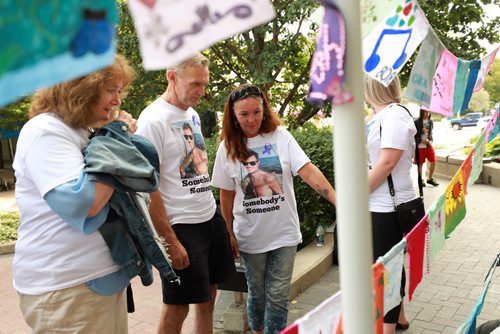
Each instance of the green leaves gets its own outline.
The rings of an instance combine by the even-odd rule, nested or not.
[[[0,244],[1,244],[17,240],[17,229],[20,223],[19,218],[19,213],[0,213]]]

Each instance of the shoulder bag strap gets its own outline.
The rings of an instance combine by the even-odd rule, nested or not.
[[[393,201],[394,208],[396,208],[395,197],[395,191],[391,173],[387,176],[388,181],[389,193],[390,193],[392,201]],[[423,182],[420,173],[417,173],[418,181],[419,193],[420,197],[424,198],[423,197]],[[415,136],[415,156],[417,163],[418,164],[419,164],[420,158],[417,141]],[[414,118],[406,107],[400,104],[398,104],[398,105],[406,110],[412,119]],[[380,136],[381,138],[382,131],[381,122],[380,125]]]

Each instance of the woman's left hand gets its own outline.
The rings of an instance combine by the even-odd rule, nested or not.
[[[120,120],[128,124],[128,129],[131,133],[135,133],[135,132],[137,129],[137,120],[132,117],[132,115],[124,110],[120,110],[118,115],[117,120]]]

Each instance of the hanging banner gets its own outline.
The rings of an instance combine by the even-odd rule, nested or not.
[[[459,58],[454,87],[453,102],[453,115],[456,116],[460,113],[463,104],[467,82],[468,75],[469,71],[470,61],[464,60]]]
[[[493,52],[486,56],[481,59],[481,66],[479,71],[478,74],[474,88],[474,92],[476,92],[480,90],[484,85],[486,76],[489,72],[496,56],[497,52],[498,51],[500,47],[497,47]]]
[[[429,24],[423,12],[415,0],[405,0],[381,22],[376,26],[374,30],[363,39],[363,66],[366,74],[382,83],[384,86],[388,86],[428,33],[429,28]]]
[[[429,232],[427,254],[427,272],[430,273],[430,264],[432,263],[439,252],[443,247],[445,243],[445,198],[445,194],[442,194],[435,200],[429,209],[428,214]]]
[[[407,87],[404,94],[406,98],[428,108],[430,103],[432,88],[432,81],[438,61],[445,47],[435,34],[433,30],[429,28],[429,32],[421,45],[411,72]]]
[[[342,302],[341,291],[338,292],[324,301],[315,308],[279,333],[283,334],[319,333],[325,333],[342,334]]]
[[[362,14],[362,38],[366,37],[375,27],[379,23],[391,12],[401,3],[401,0],[361,0],[360,5],[360,9]]]
[[[490,141],[495,138],[498,133],[498,128],[500,124],[499,112],[497,108],[493,114],[485,130],[486,132],[486,136],[485,141],[489,142]]]
[[[477,60],[471,60],[469,66],[469,72],[466,85],[463,102],[460,112],[462,112],[466,110],[470,101],[476,81],[481,64],[481,61]]]
[[[485,150],[485,146],[486,130],[483,130],[478,138],[475,143],[473,148],[472,165],[470,174],[468,182],[468,186],[472,186],[478,178],[483,168],[483,159]]]
[[[468,192],[468,182],[470,175],[472,167],[472,159],[474,152],[474,150],[472,150],[464,161],[461,166],[462,176],[464,184],[464,193],[467,194]]]
[[[429,109],[434,112],[447,116],[453,116],[453,102],[454,86],[458,63],[458,59],[446,49],[445,49],[441,55],[432,83],[432,88],[431,99]]]
[[[129,0],[128,3],[138,35],[144,68],[148,70],[156,70],[168,68],[182,61],[197,52],[205,49],[217,42],[271,20],[275,17],[274,8],[269,0],[241,0],[237,2],[222,0],[214,0],[210,1],[202,0],[179,1],[173,0]]]
[[[0,34],[2,42],[0,46],[0,107],[28,95],[38,88],[49,86],[93,72],[112,63],[114,59],[115,49],[115,32],[114,27],[118,21],[118,17],[115,0],[66,0],[62,2],[25,0],[27,1],[9,1],[7,6],[0,6]]]
[[[373,286],[375,295],[374,298],[375,323],[376,333],[379,334],[383,334],[384,306],[384,276],[385,270],[384,266],[382,262],[377,261],[372,265],[373,281]]]
[[[404,253],[407,243],[404,237],[400,242],[391,248],[384,256],[380,257],[377,261],[381,261],[384,265],[384,279],[386,283],[384,287],[384,315],[392,309],[400,304],[401,300],[401,284]]]
[[[477,318],[480,314],[482,310],[487,292],[491,283],[492,278],[496,268],[499,264],[500,259],[500,255],[497,255],[493,263],[490,268],[484,281],[482,290],[478,300],[469,314],[465,322],[456,330],[455,334],[476,334],[476,328]],[[495,329],[492,333],[496,333],[498,329]]]
[[[486,136],[485,142],[487,139],[488,143],[497,137],[498,134],[500,134],[500,119],[499,115],[500,111],[500,107],[495,110],[496,116],[496,121],[497,122],[493,123],[493,128],[492,128],[489,136],[487,138]]]
[[[426,234],[428,226],[428,217],[426,214],[422,219],[406,236],[408,248],[408,256],[409,278],[409,300],[411,301],[416,288],[420,283],[423,277],[424,252],[426,244]]]
[[[465,194],[464,189],[465,187],[462,173],[462,169],[459,169],[453,178],[448,185],[445,192],[446,196],[445,213],[445,237],[448,237],[453,230],[458,226],[465,216],[466,212],[465,199]]]
[[[323,21],[319,26],[316,48],[314,54],[310,74],[310,89],[308,97],[308,101],[312,104],[322,107],[325,101],[330,101],[335,105],[339,105],[353,101],[353,96],[344,89],[344,61],[346,45],[345,24],[343,16],[337,7],[324,2],[325,9]]]

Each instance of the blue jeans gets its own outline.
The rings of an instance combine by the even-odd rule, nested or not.
[[[248,299],[247,303],[249,323],[251,329],[255,331],[264,329],[264,333],[269,334],[278,333],[286,327],[287,321],[291,282],[297,246],[284,247],[263,253],[252,254],[241,252],[241,256],[243,261],[248,287]]]

